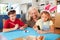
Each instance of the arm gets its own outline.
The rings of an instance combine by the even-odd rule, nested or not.
[[[50,21],[50,29],[46,31],[43,31],[43,33],[54,33],[54,25],[52,21]]]
[[[9,29],[7,28],[3,28],[3,32],[8,32],[16,29],[13,28],[11,28]]]
[[[43,34],[41,33],[46,33],[46,31],[42,31],[40,27],[40,31],[38,28],[39,24],[40,26],[40,22],[39,19],[33,27],[33,29],[37,31],[38,33]]]
[[[26,24],[22,27],[26,28],[28,25]]]
[[[28,26],[28,25],[23,22],[20,20],[19,23],[20,29],[22,30]]]
[[[50,21],[50,30],[49,30],[46,32],[54,33],[54,25],[52,21]]]
[[[27,24],[25,24],[25,25],[20,27],[20,30],[24,30],[27,26]]]
[[[37,31],[38,29],[39,24],[40,26],[40,18],[35,24],[33,27],[33,29]]]
[[[50,28],[50,30],[44,31],[41,32],[43,33],[54,33],[54,25],[51,25]]]
[[[39,33],[40,34],[42,34],[52,32],[54,31],[54,27],[53,29],[52,26],[51,26],[50,30],[45,31],[41,30],[38,30],[37,25],[35,25],[34,24],[33,29]]]
[[[49,32],[54,33],[54,25],[51,25],[50,28]]]
[[[35,26],[34,24],[33,29],[37,31],[38,29],[36,24]]]
[[[50,27],[50,30],[45,31],[41,30],[36,31],[41,34],[48,33],[54,33],[54,26],[52,24]]]
[[[18,24],[16,24],[14,28],[3,28],[3,32],[7,32],[15,30],[18,28]]]
[[[39,30],[38,29],[36,24],[35,26],[34,24],[33,29],[39,33],[40,34],[45,33],[45,31]]]

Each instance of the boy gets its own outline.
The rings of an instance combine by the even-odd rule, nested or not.
[[[12,10],[8,12],[9,19],[7,19],[5,23],[3,28],[3,32],[6,32],[18,29],[18,28],[22,30],[26,27],[26,24],[25,24],[20,20],[16,18],[16,11],[14,10]]]

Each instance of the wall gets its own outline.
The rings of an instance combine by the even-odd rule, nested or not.
[[[32,0],[20,0],[20,4],[31,3],[32,3]]]
[[[21,4],[20,6],[20,10],[24,11],[23,12],[23,13],[27,13],[27,4]]]
[[[55,22],[55,27],[56,27],[60,28],[60,13],[56,13]]]
[[[20,0],[1,0],[0,4],[1,3],[20,3]]]
[[[58,5],[57,6],[57,12],[55,16],[55,27],[56,27],[60,28],[60,4]]]

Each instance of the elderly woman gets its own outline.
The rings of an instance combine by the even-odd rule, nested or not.
[[[36,22],[39,18],[39,13],[37,8],[35,7],[30,7],[26,16],[27,23],[29,27],[33,27]]]

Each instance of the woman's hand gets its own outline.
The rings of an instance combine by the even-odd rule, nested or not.
[[[24,27],[20,27],[20,30],[24,30]]]

